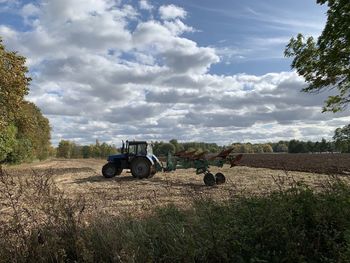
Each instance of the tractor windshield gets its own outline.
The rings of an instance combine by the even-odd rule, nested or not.
[[[145,144],[139,144],[138,147],[137,151],[138,155],[147,155],[147,145]]]
[[[147,143],[131,143],[129,144],[128,153],[131,155],[139,155],[143,156],[147,155],[149,149]]]

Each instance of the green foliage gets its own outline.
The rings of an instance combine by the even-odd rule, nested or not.
[[[306,148],[306,143],[301,141],[295,140],[291,140],[289,143],[288,148],[288,152],[291,153],[307,153],[308,151],[307,146]]]
[[[114,154],[118,152],[117,148],[113,145],[110,145],[106,143],[99,144],[101,143],[97,139],[95,144],[93,145],[86,145],[82,146],[70,141],[66,140],[61,140],[56,150],[56,156],[59,158],[105,158],[112,154]]]
[[[333,138],[335,141],[335,146],[338,151],[345,153],[349,153],[350,151],[350,124],[341,128],[337,128],[335,131]]]
[[[3,128],[2,132],[0,134],[0,161],[6,160],[7,156],[13,151],[16,145],[16,139],[17,129],[14,125],[10,125],[8,126]]]
[[[274,148],[276,148],[276,144],[272,143],[257,144],[253,144],[248,142],[249,143],[234,143],[230,146],[233,148],[233,153],[271,153],[275,151]],[[281,152],[287,151],[288,150],[282,149],[278,150]]]
[[[24,101],[24,96],[28,94],[30,78],[26,77],[28,70],[25,65],[25,58],[19,55],[15,52],[10,52],[6,51],[0,38],[0,135],[0,161],[5,162],[16,163],[38,159],[42,160],[48,158],[50,151],[50,128],[48,119],[43,116],[38,108],[33,103]]]
[[[277,143],[272,143],[273,152],[288,152],[288,146],[289,142],[285,141],[280,141]]]
[[[57,157],[62,158],[69,158],[71,157],[72,145],[70,141],[65,140],[61,140],[57,148]]]
[[[29,156],[25,159],[20,159],[18,160],[35,159],[43,160],[48,157],[51,145],[50,140],[51,138],[50,133],[51,129],[47,118],[43,116],[39,108],[34,104],[30,102],[23,102],[21,111],[21,115],[17,118],[15,123],[18,128],[18,136],[17,136],[19,140],[26,140],[32,146],[29,148],[27,148],[28,152],[27,155]],[[24,149],[20,150],[24,152]]]
[[[315,142],[307,141],[308,142],[296,140],[291,140],[288,145],[288,152],[291,153],[308,153],[313,152],[311,153],[320,152],[334,152],[335,150],[335,146],[334,142],[328,141],[328,142],[323,138],[320,143],[319,141]]]
[[[154,142],[153,145],[153,151],[155,155],[159,156],[166,155],[169,151],[173,153],[176,152],[184,150],[188,151],[192,151],[203,152],[203,151],[210,152],[218,152],[223,149],[220,147],[215,143],[195,142],[187,142],[181,143],[176,140],[177,139],[173,139],[169,141],[169,143],[161,141],[162,142]]]
[[[166,153],[171,152],[172,154],[175,153],[175,149],[176,149],[174,145],[170,143],[162,143],[159,148],[159,152],[162,154]]]
[[[296,69],[299,74],[308,82],[309,86],[303,89],[304,92],[316,92],[334,87],[336,88],[337,94],[328,98],[325,104],[323,111],[331,111],[336,112],[344,109],[350,101],[350,8],[350,2],[347,0],[316,0],[320,4],[328,4],[327,19],[326,26],[316,42],[311,36],[305,39],[303,35],[299,34],[296,38],[292,38],[286,48],[285,55],[294,58],[291,66]]]
[[[85,224],[80,220],[83,203],[75,204],[69,199],[65,199],[51,186],[46,183],[39,189],[48,195],[41,198],[40,208],[44,207],[48,219],[47,223],[40,225],[28,232],[14,231],[22,228],[22,224],[9,224],[10,230],[0,228],[1,233],[4,238],[0,240],[0,262],[273,262],[350,262],[350,187],[336,180],[316,192],[301,183],[293,183],[285,190],[280,190],[267,195],[239,196],[225,202],[216,202],[210,199],[200,198],[194,199],[193,207],[185,211],[171,205],[161,208],[156,208],[151,216],[139,218],[119,217],[106,214],[100,214],[89,218],[89,222]],[[38,191],[33,191],[34,198],[38,198]],[[34,184],[41,185],[40,180]],[[11,232],[14,236],[9,239]],[[36,176],[35,180],[41,179]]]
[[[31,79],[25,76],[28,71],[25,65],[25,58],[19,55],[15,52],[10,52],[6,51],[1,39],[0,37],[0,132],[13,121],[20,112],[23,100],[25,95],[28,94],[28,86]]]
[[[31,155],[33,147],[33,146],[30,140],[26,138],[17,138],[14,146],[12,150],[8,155],[6,159],[6,162],[9,163],[19,163],[24,160],[28,160],[28,161],[32,159],[32,155]]]

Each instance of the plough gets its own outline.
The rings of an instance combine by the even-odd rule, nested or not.
[[[209,167],[211,166],[222,167],[226,162],[230,162],[231,168],[235,166],[239,163],[243,156],[242,154],[239,154],[233,158],[229,158],[230,153],[233,151],[233,148],[228,149],[223,149],[220,153],[216,154],[209,154],[204,152],[197,154],[195,150],[190,152],[182,151],[178,152],[173,155],[169,152],[167,156],[166,162],[166,166],[164,168],[165,172],[173,171],[177,169],[181,169],[196,168],[196,174],[204,174],[203,182],[208,186],[212,186],[216,184],[223,184],[226,180],[224,174],[220,172],[216,173],[215,176],[210,172]]]

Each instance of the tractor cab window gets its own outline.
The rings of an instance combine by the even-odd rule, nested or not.
[[[138,147],[138,154],[141,155],[146,155],[147,153],[147,145],[145,144],[139,144]]]
[[[134,155],[136,155],[137,145],[129,145],[129,154]]]

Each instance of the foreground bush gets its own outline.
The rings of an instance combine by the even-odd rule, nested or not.
[[[155,209],[153,215],[143,219],[114,217],[106,214],[97,216],[87,224],[80,221],[81,207],[64,198],[55,191],[46,191],[47,195],[56,194],[60,199],[45,199],[50,205],[45,205],[46,217],[45,224],[38,224],[30,231],[19,228],[1,230],[2,238],[0,242],[0,261],[5,262],[176,262],[350,262],[350,187],[336,180],[320,191],[316,192],[303,185],[295,184],[288,190],[281,190],[266,196],[239,197],[223,203],[202,199],[195,201],[191,209],[184,211],[172,206]],[[49,188],[56,189],[49,185],[45,189]]]

